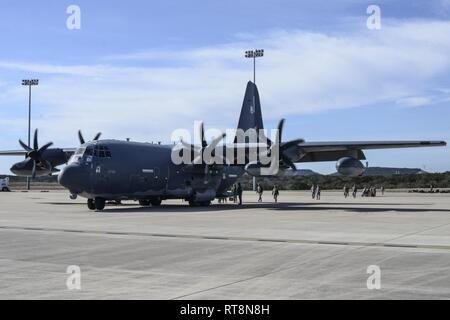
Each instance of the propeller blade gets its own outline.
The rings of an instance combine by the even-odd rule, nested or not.
[[[78,136],[80,143],[80,144],[84,144],[85,142],[84,138],[82,134],[81,130],[78,131]]]
[[[200,152],[202,148],[196,145],[190,144],[181,139],[180,140],[180,141],[184,148],[187,149],[191,150],[193,152],[198,153]]]
[[[281,119],[278,124],[277,130],[278,128],[278,133],[279,133],[277,142],[280,144],[281,144],[282,137],[282,133],[285,120],[286,119]]]
[[[219,136],[213,139],[210,144],[205,147],[204,150],[204,154],[213,156],[215,155],[214,151],[218,144],[225,138],[226,134],[224,133]]]
[[[32,176],[33,180],[36,176],[36,161],[33,161]]]
[[[285,150],[295,145],[297,145],[301,143],[303,143],[306,141],[303,139],[297,139],[282,143],[281,144],[280,149]]]
[[[205,139],[204,129],[204,125],[203,122],[200,122],[199,131],[200,129],[200,134],[201,144],[204,149],[207,145],[207,143]]]
[[[39,149],[38,144],[38,129],[35,129],[33,142],[33,146],[34,150],[38,150]]]
[[[22,141],[19,139],[19,144],[28,152],[34,150],[32,149]]]
[[[180,138],[180,141],[184,149],[191,153],[191,158],[189,159],[193,160],[193,163],[197,163],[194,161],[198,161],[198,157],[201,157],[201,154],[202,148],[196,145],[190,144],[184,141]]]
[[[52,145],[53,145],[53,142],[50,142],[46,144],[40,148],[38,150],[39,155],[42,156],[43,153]]]
[[[224,132],[223,134],[213,139],[211,142],[206,148],[211,149],[215,149],[216,147],[220,142],[221,141],[225,138],[226,134]]]
[[[282,156],[282,159],[284,163],[288,165],[288,166],[292,168],[292,170],[296,171],[297,169],[295,165],[288,157],[284,156]]]
[[[98,132],[95,136],[93,140],[94,141],[98,140],[100,138],[101,134],[101,132]]]

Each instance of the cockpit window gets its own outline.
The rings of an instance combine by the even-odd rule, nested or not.
[[[92,150],[94,150],[92,146],[90,146],[86,148],[85,155],[89,156],[93,156],[94,151]]]
[[[111,153],[107,146],[100,145],[96,145],[94,148],[94,156],[96,156],[102,158],[111,158]]]
[[[111,158],[111,153],[108,147],[107,146],[99,145],[92,145],[85,147],[81,147],[76,150],[73,156],[73,160],[77,160],[84,156],[90,156],[104,158]]]
[[[86,161],[90,162],[89,157],[110,158],[111,158],[111,153],[108,147],[103,145],[90,145],[86,147],[82,147],[78,148],[69,160],[68,163],[78,162],[82,162],[86,157],[88,160]]]

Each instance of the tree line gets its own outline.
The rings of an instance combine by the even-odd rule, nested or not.
[[[282,189],[289,190],[309,190],[313,184],[319,184],[321,188],[325,190],[340,189],[346,184],[350,187],[355,184],[360,188],[367,186],[374,186],[378,188],[383,186],[387,189],[417,189],[434,187],[435,188],[450,188],[450,172],[442,173],[403,174],[399,175],[379,176],[365,176],[349,178],[349,177],[322,175],[300,176],[286,177],[288,176],[274,177],[258,177],[256,182],[261,184],[264,189],[271,189],[275,183]],[[252,190],[252,176],[245,175],[240,179],[241,183],[246,190]]]

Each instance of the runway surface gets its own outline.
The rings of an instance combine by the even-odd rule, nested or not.
[[[0,299],[9,299],[227,299],[450,299],[450,194],[428,194],[387,193],[384,197],[345,199],[340,193],[323,191],[321,201],[312,200],[308,192],[282,192],[278,204],[274,204],[267,193],[263,203],[257,203],[255,193],[244,193],[245,205],[239,207],[231,203],[202,208],[192,208],[180,200],[165,201],[161,207],[140,207],[133,201],[120,206],[109,206],[101,213],[87,210],[84,199],[70,200],[65,192],[54,191],[50,193],[38,192],[0,193]],[[66,285],[68,277],[66,270],[71,264],[81,268],[81,290],[69,290]],[[367,267],[377,265],[381,271],[381,288],[369,290],[367,286]]]

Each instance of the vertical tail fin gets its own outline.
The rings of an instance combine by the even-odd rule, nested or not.
[[[257,87],[253,82],[249,81],[247,84],[241,111],[237,129],[241,129],[246,132],[249,129],[254,129],[258,131],[264,128],[263,123],[261,109],[260,100]],[[236,137],[235,140],[236,143]]]

